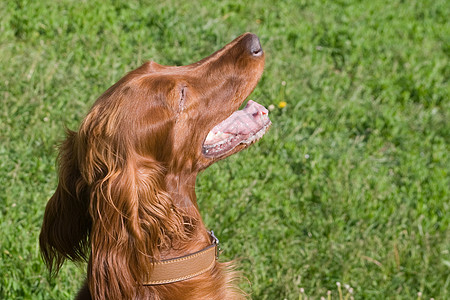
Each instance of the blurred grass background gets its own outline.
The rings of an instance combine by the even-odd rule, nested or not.
[[[39,256],[37,240],[46,202],[56,187],[56,146],[64,136],[64,126],[75,129],[97,97],[124,74],[149,59],[168,65],[188,64],[203,58],[247,30],[258,34],[266,54],[266,68],[262,79],[251,97],[266,106],[275,105],[271,115],[273,126],[267,135],[250,149],[213,166],[202,174],[197,183],[199,204],[207,226],[215,230],[222,243],[223,259],[237,258],[249,282],[241,286],[255,299],[298,299],[301,288],[316,300],[331,290],[333,298],[337,298],[336,281],[347,283],[354,289],[354,299],[414,299],[421,291],[424,298],[446,299],[450,298],[449,161],[450,128],[449,81],[450,32],[448,20],[450,5],[447,0],[373,1],[342,0],[336,1],[285,0],[281,1],[179,1],[43,1],[0,1],[0,299],[68,299],[74,296],[84,276],[84,266],[65,265],[59,277],[50,280]],[[286,107],[278,108],[280,101],[286,101]]]

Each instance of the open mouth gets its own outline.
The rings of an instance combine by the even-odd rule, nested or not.
[[[263,106],[250,99],[244,109],[236,111],[229,117],[214,127],[208,134],[202,146],[202,152],[205,157],[216,157],[225,155],[241,144],[249,145],[262,137],[270,126],[271,122],[268,116],[268,110]]]

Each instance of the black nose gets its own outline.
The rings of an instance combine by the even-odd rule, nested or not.
[[[249,34],[246,38],[246,43],[247,47],[252,55],[255,56],[261,56],[263,53],[259,38],[254,34]]]

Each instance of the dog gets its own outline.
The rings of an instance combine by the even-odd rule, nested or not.
[[[47,204],[39,240],[42,256],[51,274],[56,275],[66,259],[88,262],[86,282],[77,295],[77,299],[236,299],[244,297],[234,283],[236,277],[231,264],[218,262],[218,240],[203,224],[196,201],[195,184],[198,173],[214,163],[246,148],[260,138],[271,125],[267,109],[250,99],[244,109],[238,110],[255,87],[263,72],[265,57],[258,36],[246,32],[210,56],[188,66],[164,66],[151,61],[128,73],[97,99],[77,131],[67,130],[67,137],[60,147],[59,162],[59,181],[55,192]]]

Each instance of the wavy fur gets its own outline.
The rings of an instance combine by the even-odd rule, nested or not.
[[[193,65],[182,67],[165,67],[150,61],[128,74],[111,87],[97,100],[76,132],[68,130],[66,139],[60,148],[59,163],[59,183],[46,208],[40,236],[41,254],[51,273],[56,274],[66,259],[74,261],[88,261],[87,280],[77,299],[235,299],[243,295],[234,287],[235,273],[229,264],[219,263],[210,271],[194,278],[177,283],[155,286],[145,286],[155,261],[185,255],[202,249],[210,243],[196,203],[195,182],[197,174],[218,159],[206,158],[201,155],[201,145],[209,130],[232,113],[254,88],[263,70],[264,58],[256,59],[248,55],[249,39],[255,38],[250,34],[245,34],[211,56]]]

